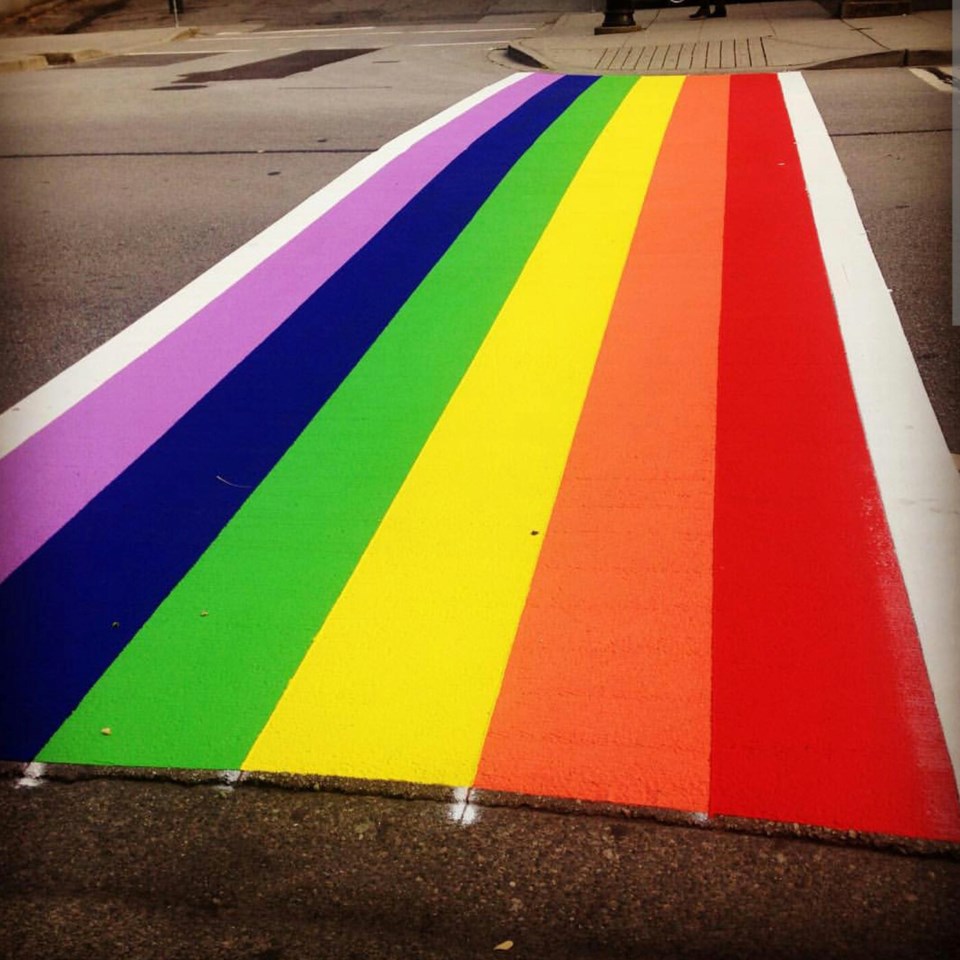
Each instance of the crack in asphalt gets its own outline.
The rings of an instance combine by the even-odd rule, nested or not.
[[[943,127],[941,128],[915,129],[907,130],[886,130],[831,133],[831,138],[868,136],[909,135],[917,134],[938,133],[952,133],[951,127]]]

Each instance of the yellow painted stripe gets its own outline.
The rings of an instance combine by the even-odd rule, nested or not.
[[[495,322],[356,569],[245,762],[243,768],[462,785],[472,781],[573,434],[655,160],[683,78],[663,77],[638,81],[590,150]]]

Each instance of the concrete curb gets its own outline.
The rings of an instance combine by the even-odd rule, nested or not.
[[[828,16],[815,0],[765,0],[755,6],[732,8],[728,19],[695,26],[687,23],[687,12],[675,8],[635,11],[636,30],[626,33],[596,35],[600,14],[566,13],[531,36],[513,40],[506,46],[505,59],[529,69],[596,75],[682,74],[687,73],[751,73],[766,71],[942,65],[953,62],[952,13],[934,10],[900,17],[872,17],[849,22]]]
[[[718,68],[714,70],[697,70],[696,73],[739,73],[778,72],[786,70],[813,70],[948,65],[953,63],[953,52],[949,49],[900,49],[795,63],[746,68]],[[524,67],[547,71],[580,74],[595,74],[620,75],[633,73],[626,70],[588,70],[581,67],[565,66],[540,52],[527,49],[522,40],[507,45],[506,52],[508,58]],[[686,71],[647,71],[648,74],[682,74]]]
[[[70,65],[123,55],[128,49],[116,49],[108,50],[92,48],[73,50],[56,49],[59,36],[50,36],[50,51],[36,52],[4,59],[0,52],[0,73],[18,72],[42,69],[49,67]],[[171,32],[171,35],[159,43],[168,43],[196,36],[201,30],[197,27],[186,27]]]
[[[526,51],[521,47],[520,42],[515,43],[508,43],[506,50],[507,57],[521,65],[538,69],[552,70],[557,68],[533,54]]]
[[[49,64],[45,57],[41,55],[28,55],[16,59],[4,60],[0,60],[0,73],[5,73],[16,72],[46,68]]]
[[[835,59],[803,66],[802,69],[833,69],[887,67],[926,66],[948,64],[952,62],[952,52],[948,50],[919,50],[915,51],[904,49],[867,54]]]

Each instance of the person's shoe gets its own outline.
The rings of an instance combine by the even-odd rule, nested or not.
[[[698,10],[689,16],[689,19],[694,20],[702,19],[706,18],[710,16],[709,9],[708,7],[699,7]]]
[[[716,9],[712,13],[707,14],[711,18],[723,18],[727,16],[726,9]]]

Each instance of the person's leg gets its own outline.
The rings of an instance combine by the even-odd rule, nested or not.
[[[698,7],[698,8],[694,13],[690,15],[689,19],[694,20],[706,18],[710,15],[710,9],[709,4],[705,4]]]
[[[727,17],[726,9],[726,5],[724,3],[714,4],[714,9],[712,13],[708,13],[710,17]]]

